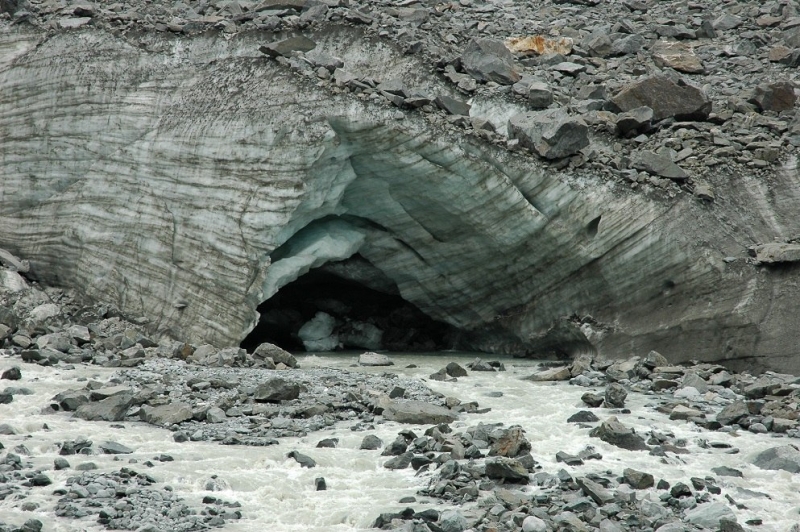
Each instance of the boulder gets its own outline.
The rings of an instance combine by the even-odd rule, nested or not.
[[[571,372],[569,367],[562,367],[550,368],[536,373],[522,379],[524,380],[545,382],[548,381],[560,381],[569,380],[571,377]]]
[[[606,376],[613,381],[618,381],[630,379],[636,375],[637,367],[640,361],[640,357],[631,357],[625,360],[616,361],[606,369]]]
[[[567,420],[568,423],[587,423],[596,422],[600,420],[595,414],[590,411],[583,410],[576,413],[569,417]]]
[[[685,520],[691,524],[707,528],[713,530],[718,530],[721,519],[736,519],[734,512],[725,504],[718,502],[699,504],[696,508],[686,512],[685,516]]]
[[[650,107],[642,106],[618,115],[616,123],[616,134],[622,136],[626,135],[629,133],[649,129],[653,118],[653,111]]]
[[[1,376],[0,374],[0,379],[11,380],[21,380],[21,371],[18,366],[14,366],[4,371]]]
[[[406,469],[411,463],[414,456],[412,452],[405,452],[401,454],[396,456],[384,463],[384,468],[393,470],[398,469]]]
[[[292,354],[277,346],[266,342],[259,345],[253,352],[253,356],[258,359],[262,359],[271,358],[274,364],[282,363],[291,368],[297,367],[297,360]]]
[[[445,368],[446,373],[451,377],[457,378],[458,377],[466,377],[468,374],[464,368],[458,364],[454,362],[449,362]]]
[[[75,412],[75,417],[91,421],[95,421],[99,420],[106,421],[119,421],[124,419],[127,411],[133,403],[133,392],[129,392],[111,396],[100,401],[80,405]]]
[[[189,404],[177,402],[164,405],[155,406],[143,405],[139,412],[140,419],[151,424],[161,426],[167,426],[184,422],[192,419],[193,415],[191,407]]]
[[[736,423],[743,418],[750,414],[747,404],[743,401],[736,401],[726,406],[717,414],[716,419],[721,425],[731,425]]]
[[[382,444],[382,442],[380,438],[374,435],[366,435],[363,439],[360,445],[359,449],[364,450],[376,450],[380,448]]]
[[[531,443],[525,438],[524,431],[520,426],[513,426],[503,432],[502,436],[492,443],[489,452],[489,456],[500,456],[513,458],[531,451]]]
[[[444,407],[422,401],[414,400],[391,400],[384,408],[383,415],[386,420],[402,423],[415,424],[428,424],[451,423],[457,419],[457,414],[449,409]]]
[[[625,468],[623,471],[623,479],[628,485],[635,489],[646,489],[654,486],[654,479],[653,475],[630,468]]]
[[[615,417],[611,417],[590,432],[590,436],[599,438],[608,443],[627,450],[650,450],[644,441],[641,436],[637,435],[633,429],[625,426]]]
[[[452,115],[463,116],[469,116],[471,108],[471,105],[462,101],[446,95],[438,95],[434,101],[437,106],[441,109]]]
[[[279,378],[272,378],[258,385],[254,394],[254,400],[257,402],[279,402],[285,400],[290,400],[297,399],[300,394],[300,389],[299,384]]]
[[[465,71],[478,81],[486,82],[491,81],[503,85],[511,85],[519,81],[521,76],[515,69],[513,55],[501,41],[483,38],[471,40],[467,45],[461,57],[462,64]]]
[[[792,243],[780,243],[774,242],[752,247],[752,251],[755,255],[755,262],[758,264],[774,264],[800,261],[800,244]]]
[[[611,383],[606,387],[604,399],[606,406],[610,408],[623,408],[627,397],[627,392],[623,386],[617,383]]]
[[[611,502],[614,500],[613,494],[598,483],[588,478],[582,477],[576,478],[576,482],[585,494],[593,500],[597,505],[601,506]]]
[[[292,451],[287,454],[287,458],[292,458],[302,467],[308,468],[312,468],[316,466],[316,462],[312,458],[297,451]]]
[[[519,144],[537,153],[545,159],[557,159],[574,155],[589,144],[588,127],[584,121],[580,118],[570,116],[564,108],[550,110],[519,113],[510,118],[508,123],[509,139],[519,139]]]
[[[652,55],[654,63],[661,68],[668,67],[681,72],[692,74],[700,74],[705,72],[705,68],[699,57],[695,54],[692,46],[685,43],[673,41],[657,41],[653,46],[652,51]]]
[[[98,447],[103,453],[108,454],[132,454],[134,450],[126,446],[116,442],[106,441],[98,445]]]
[[[485,466],[485,473],[488,478],[497,479],[502,479],[511,482],[517,482],[528,483],[528,470],[524,467],[520,461],[512,458],[499,457],[493,460],[487,460]]]
[[[590,392],[586,392],[581,396],[581,400],[588,406],[594,408],[600,407],[604,402],[605,399],[603,395],[598,394]]]
[[[761,84],[756,87],[748,99],[749,102],[757,106],[760,111],[771,111],[778,112],[793,109],[797,98],[794,92],[794,85],[788,81],[780,81],[767,84]]]
[[[765,450],[758,454],[752,463],[761,469],[772,470],[784,470],[793,473],[800,473],[800,450],[793,445],[783,445]]]
[[[708,116],[712,109],[711,101],[699,88],[683,83],[676,83],[664,76],[653,76],[634,82],[626,86],[610,100],[618,112],[626,112],[644,106],[650,107],[653,111],[653,120],[658,121],[671,117],[684,120],[705,120]]]
[[[703,417],[704,415],[700,410],[682,405],[676,405],[670,413],[669,420],[686,420]]]
[[[362,366],[391,366],[395,363],[386,355],[376,353],[372,352],[365,352],[359,356],[358,360],[358,364]]]
[[[467,521],[460,509],[448,509],[441,512],[438,522],[438,528],[443,532],[464,532],[468,526]]]

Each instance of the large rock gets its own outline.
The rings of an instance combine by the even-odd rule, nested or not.
[[[498,458],[487,460],[485,466],[485,473],[488,478],[498,479],[502,479],[506,481],[513,482],[528,483],[528,470],[517,460],[509,458],[499,457]]]
[[[305,36],[300,35],[263,45],[258,50],[271,57],[288,56],[293,52],[307,52],[312,50],[316,47],[316,43]]]
[[[394,363],[389,356],[382,354],[371,352],[367,352],[360,355],[358,359],[358,364],[362,366],[390,366],[394,365]]]
[[[298,384],[281,378],[271,378],[257,386],[254,395],[255,402],[279,402],[285,400],[290,400],[297,399],[300,394],[300,388]]]
[[[297,360],[292,354],[277,346],[266,342],[260,344],[253,352],[254,357],[263,359],[270,358],[275,364],[282,363],[288,367],[293,368],[297,367]]]
[[[734,513],[727,505],[718,502],[699,504],[696,508],[686,512],[685,516],[685,520],[690,523],[698,526],[713,530],[717,530],[720,525],[720,521],[724,519],[729,519],[735,521],[736,517]]]
[[[139,411],[139,415],[142,420],[148,423],[161,426],[168,426],[190,420],[193,416],[191,405],[184,403],[177,402],[164,405],[155,406],[143,405]]]
[[[519,81],[521,77],[514,67],[514,57],[501,41],[483,38],[471,40],[467,45],[462,55],[462,63],[465,71],[479,81],[491,81],[505,85],[511,85]]]
[[[800,451],[796,446],[789,444],[768,449],[758,454],[752,463],[761,469],[772,470],[784,470],[793,473],[800,473]]]
[[[111,396],[98,402],[87,403],[80,405],[75,412],[74,416],[91,421],[119,421],[125,418],[126,413],[133,403],[134,395],[130,392]]]
[[[588,126],[581,118],[570,117],[566,110],[560,108],[545,111],[520,113],[511,117],[508,124],[509,137],[518,139],[521,145],[530,149],[546,159],[558,159],[576,154],[583,148],[589,145]]]
[[[758,110],[779,112],[789,110],[794,108],[797,98],[794,91],[794,84],[788,81],[781,81],[772,83],[758,85],[753,91],[748,100],[760,109]]]
[[[451,423],[457,419],[457,414],[449,409],[441,406],[431,404],[423,401],[411,400],[392,400],[384,408],[383,415],[386,420],[418,425],[428,424]]]
[[[654,63],[660,67],[668,67],[681,72],[692,74],[700,74],[705,72],[705,68],[701,60],[694,52],[692,46],[685,43],[673,41],[659,41],[652,47],[652,54]]]
[[[513,458],[531,451],[531,445],[524,434],[524,430],[518,426],[514,426],[504,431],[502,435],[490,446],[489,452],[489,456],[500,456]]]
[[[610,417],[599,426],[595,428],[590,432],[590,436],[597,437],[606,442],[621,448],[631,450],[649,450],[649,448],[641,436],[637,435],[633,429],[625,426],[615,417]]]
[[[672,117],[691,120],[705,120],[713,108],[711,102],[702,90],[687,84],[676,84],[668,78],[661,76],[653,76],[627,85],[610,100],[619,111],[626,112],[644,106],[651,108],[653,112],[653,120],[657,121]]]

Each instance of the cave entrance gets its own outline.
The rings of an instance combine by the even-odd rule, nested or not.
[[[374,275],[377,270],[358,254],[346,260],[326,264],[309,272],[279,289],[277,293],[258,307],[261,319],[240,346],[251,352],[263,342],[269,342],[291,351],[333,351],[345,349],[387,350],[396,351],[434,351],[452,348],[457,330],[451,325],[432,319],[400,296],[395,284],[387,278]],[[358,274],[370,270],[374,273],[368,276]]]

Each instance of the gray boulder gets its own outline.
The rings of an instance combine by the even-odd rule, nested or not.
[[[414,456],[412,452],[406,452],[396,456],[384,463],[384,468],[395,470],[396,469],[406,469],[410,465],[412,460]]]
[[[654,486],[654,479],[653,475],[630,468],[623,469],[623,478],[625,482],[634,489],[646,489]]]
[[[750,414],[747,404],[743,401],[736,401],[726,406],[717,414],[716,419],[721,425],[732,425]]]
[[[713,530],[717,530],[720,525],[720,520],[725,519],[731,519],[735,521],[736,518],[734,513],[726,504],[716,502],[699,505],[695,508],[686,512],[685,516],[685,520],[692,524]]]
[[[615,417],[611,417],[590,432],[590,436],[597,437],[606,442],[621,448],[631,450],[649,450],[649,448],[641,437],[635,433],[633,429],[625,426]]]
[[[530,149],[546,159],[558,159],[576,154],[583,148],[589,145],[588,127],[582,119],[574,117],[570,117],[566,110],[561,108],[550,110],[520,113],[511,117],[508,124],[509,138],[519,140],[520,145]]]
[[[78,407],[74,415],[79,418],[91,421],[95,421],[99,420],[106,421],[121,421],[125,416],[127,411],[133,403],[133,393],[128,392],[114,395],[100,401],[84,404]]]
[[[610,408],[623,408],[627,397],[627,392],[623,386],[617,383],[611,383],[606,387],[604,399],[606,406]]]
[[[382,442],[380,438],[374,435],[366,435],[363,439],[360,445],[359,449],[364,450],[376,450],[380,448],[382,444]]]
[[[439,528],[444,532],[462,532],[467,529],[467,520],[459,509],[449,509],[441,512],[438,523]]]
[[[143,405],[139,412],[140,419],[148,423],[160,426],[167,426],[184,422],[192,419],[193,415],[190,405],[183,403],[171,403],[165,405],[155,406]]]
[[[511,85],[519,81],[521,76],[514,68],[514,57],[501,41],[483,38],[471,40],[464,50],[461,59],[465,71],[477,80],[486,82],[491,81],[504,85]]]
[[[254,350],[253,355],[256,358],[264,359],[268,358],[272,359],[275,364],[282,363],[291,368],[297,367],[297,363],[296,359],[292,354],[277,346],[266,342],[261,344]]]
[[[316,467],[316,462],[312,458],[297,451],[293,451],[289,453],[288,452],[287,457],[293,459],[300,464],[301,467],[310,468]]]
[[[493,460],[487,460],[485,467],[486,476],[489,478],[506,480],[512,482],[528,482],[528,470],[518,460],[510,458],[500,457]]]
[[[689,120],[705,120],[713,108],[710,100],[699,88],[683,83],[676,83],[664,76],[652,76],[629,84],[610,100],[618,112],[626,112],[643,106],[650,107],[653,111],[653,120],[658,121],[670,117]]]
[[[110,441],[106,441],[97,446],[103,453],[108,454],[130,454],[134,452],[134,450],[126,446],[119,443]]]
[[[469,104],[446,95],[438,95],[435,100],[435,104],[449,114],[463,116],[469,116],[471,108]]]
[[[300,393],[300,389],[298,384],[279,378],[272,378],[257,386],[253,399],[257,402],[279,402],[285,400],[297,399]]]
[[[417,400],[401,401],[392,400],[384,408],[383,415],[386,420],[412,424],[428,424],[451,423],[457,418],[457,414],[449,409],[444,407]]]
[[[653,117],[653,111],[650,107],[642,106],[618,115],[616,123],[616,131],[617,135],[624,136],[631,132],[636,132],[650,128]]]
[[[512,458],[531,451],[531,445],[524,435],[524,430],[519,426],[513,426],[503,432],[502,436],[495,441],[491,446],[489,452],[489,456],[500,456]]]
[[[793,473],[800,473],[800,450],[793,445],[784,445],[765,450],[758,454],[753,462],[753,464],[762,469],[771,470],[784,470]]]

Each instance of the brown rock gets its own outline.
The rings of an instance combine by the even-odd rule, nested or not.
[[[705,72],[705,68],[701,60],[695,53],[691,45],[682,42],[666,41],[657,41],[653,47],[652,54],[653,59],[656,65],[662,68],[668,67],[681,72],[693,74],[700,74]]]
[[[568,37],[553,38],[540,35],[533,36],[507,39],[504,43],[509,50],[516,53],[542,55],[555,53],[565,55],[570,55],[573,45],[573,40]]]
[[[797,99],[794,90],[794,85],[790,82],[784,81],[767,84],[763,84],[756,87],[748,100],[749,102],[755,104],[761,111],[772,111],[779,112],[793,108]]]
[[[705,120],[708,116],[712,109],[712,104],[708,97],[698,88],[684,83],[678,84],[663,76],[652,76],[625,86],[611,101],[621,113],[644,106],[650,107],[654,111],[653,120],[658,121],[670,117],[688,120]]]

